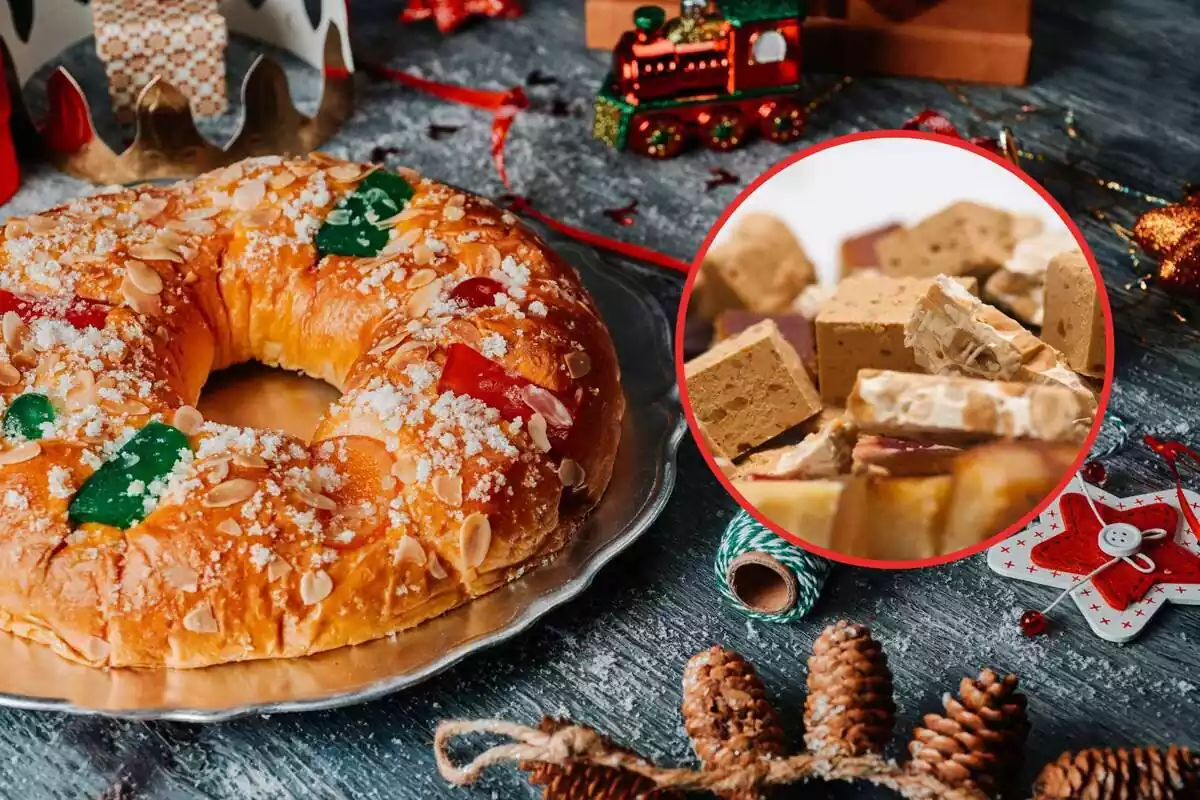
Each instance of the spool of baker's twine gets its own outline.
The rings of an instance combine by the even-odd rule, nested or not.
[[[718,587],[724,596],[751,617],[764,621],[785,623],[802,619],[815,605],[831,568],[830,562],[780,538],[744,511],[740,511],[730,522],[723,535],[714,564]]]

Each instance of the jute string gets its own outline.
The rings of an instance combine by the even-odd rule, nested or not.
[[[703,790],[712,792],[743,791],[771,785],[785,785],[812,779],[837,782],[865,781],[888,788],[911,800],[985,800],[987,795],[975,790],[953,787],[931,775],[910,773],[895,763],[876,756],[825,756],[803,753],[784,758],[760,760],[750,765],[701,771],[689,768],[669,768],[659,767],[634,754],[614,749],[595,731],[585,726],[571,725],[550,733],[519,724],[498,720],[460,720],[440,722],[435,732],[434,751],[439,772],[446,781],[457,786],[472,784],[489,767],[508,762],[538,762],[562,766],[583,764],[621,769],[642,775],[661,787],[690,791]],[[449,744],[454,738],[479,733],[505,737],[511,741],[488,748],[463,766],[456,766],[447,752]]]

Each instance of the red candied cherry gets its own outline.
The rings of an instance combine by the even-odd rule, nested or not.
[[[495,295],[502,292],[504,288],[501,283],[493,279],[485,277],[473,277],[460,282],[450,293],[450,299],[463,302],[467,307],[475,309],[494,305]]]
[[[1047,619],[1042,612],[1034,610],[1027,610],[1022,616],[1020,620],[1020,626],[1023,634],[1028,637],[1032,637],[1040,635],[1046,632],[1048,625]]]

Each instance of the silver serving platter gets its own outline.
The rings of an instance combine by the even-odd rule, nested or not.
[[[579,595],[604,565],[645,532],[663,510],[674,486],[677,448],[686,427],[678,406],[669,323],[656,301],[625,269],[601,261],[593,251],[548,235],[547,241],[578,269],[609,327],[621,365],[627,412],[613,479],[603,499],[565,549],[552,562],[487,595],[413,629],[380,640],[300,659],[251,661],[196,670],[97,670],[63,660],[44,647],[0,632],[0,706],[139,719],[216,722],[247,715],[324,709],[359,703],[413,686],[467,657],[525,631],[547,612]]]

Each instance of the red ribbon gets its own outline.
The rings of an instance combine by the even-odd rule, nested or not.
[[[484,90],[433,81],[385,66],[367,64],[366,71],[373,76],[401,84],[443,100],[493,112],[491,135],[491,156],[501,181],[506,189],[511,189],[511,183],[506,169],[505,150],[511,127],[518,114],[529,107],[530,103],[522,87],[518,86],[505,91]],[[529,199],[518,195],[511,195],[508,204],[509,209],[537,220],[559,233],[582,243],[612,252],[627,258],[686,273],[690,271],[690,264],[665,254],[651,249],[614,239],[563,223],[535,209]]]
[[[1175,441],[1162,441],[1150,435],[1145,435],[1143,442],[1166,462],[1175,480],[1177,494],[1182,512],[1195,536],[1200,540],[1200,522],[1185,495],[1182,481],[1177,464],[1180,457],[1189,458],[1200,466],[1200,454],[1183,444]]]

